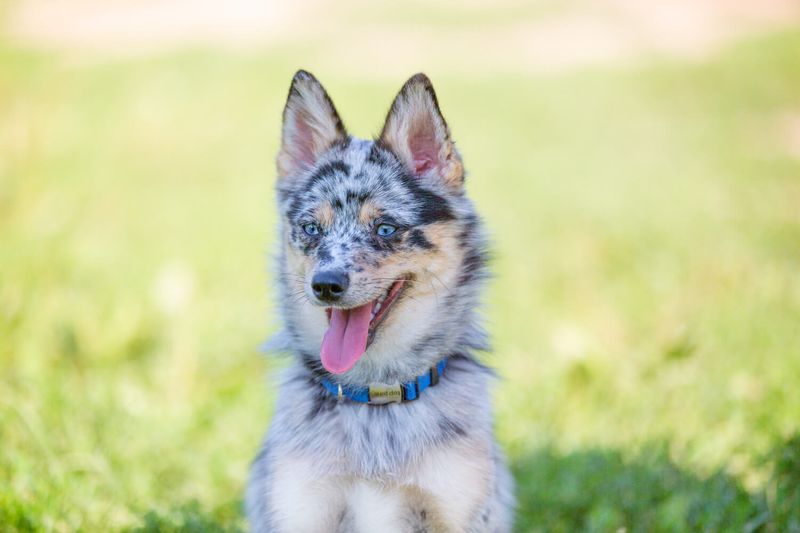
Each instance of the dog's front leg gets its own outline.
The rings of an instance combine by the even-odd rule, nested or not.
[[[270,477],[266,494],[266,506],[270,511],[274,531],[290,533],[316,533],[326,531],[337,531],[344,516],[345,509],[346,479],[321,475],[309,459],[297,457],[282,456],[276,457],[270,468]]]
[[[494,476],[494,467],[489,444],[467,440],[463,440],[428,451],[416,470],[416,484],[430,499],[431,507],[435,509],[437,526],[433,530],[457,533],[468,531],[477,511],[482,507],[491,494]]]
[[[404,515],[408,508],[406,495],[398,489],[385,487],[381,484],[365,480],[358,480],[352,486],[347,497],[348,517],[349,521],[344,530],[348,532],[367,533],[377,532],[386,533],[404,533],[409,531]]]

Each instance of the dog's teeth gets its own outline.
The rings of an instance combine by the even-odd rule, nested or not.
[[[371,319],[374,319],[379,313],[382,307],[382,305],[391,292],[391,286],[386,292],[378,297],[372,311],[371,315]]]

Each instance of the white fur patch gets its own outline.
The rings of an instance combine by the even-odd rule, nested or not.
[[[494,475],[494,467],[489,450],[474,443],[463,441],[451,446],[435,449],[425,454],[415,473],[415,484],[425,493],[432,495],[437,507],[439,521],[450,531],[465,531],[475,510],[488,498]]]
[[[420,462],[393,483],[386,483],[323,473],[308,459],[284,456],[274,467],[269,502],[276,526],[282,531],[301,532],[329,531],[346,515],[351,530],[361,533],[381,532],[390,533],[407,531],[409,525],[408,518],[416,511],[424,510],[429,519],[439,530],[456,532],[465,531],[476,510],[490,495],[494,473],[490,452],[482,446],[468,441],[461,441],[448,446],[429,450]]]
[[[404,495],[396,490],[386,489],[373,482],[365,481],[358,481],[354,485],[347,497],[348,512],[353,518],[354,527],[355,531],[366,533],[371,532],[394,533],[401,533],[405,530],[403,526]]]
[[[291,458],[283,456],[274,466],[272,489],[269,495],[270,499],[269,503],[274,512],[274,522],[281,531],[304,533],[314,533],[322,531],[331,531],[331,525],[336,523],[345,508],[345,487],[338,486],[331,477],[321,476],[309,459]]]

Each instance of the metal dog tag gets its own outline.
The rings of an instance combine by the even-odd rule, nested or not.
[[[400,403],[403,399],[403,393],[401,385],[373,384],[369,386],[369,403],[374,404],[384,404],[394,402]]]

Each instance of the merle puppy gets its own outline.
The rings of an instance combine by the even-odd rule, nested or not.
[[[423,73],[409,79],[393,102],[378,140],[366,141],[349,136],[329,96],[313,75],[300,70],[292,81],[283,117],[282,144],[277,160],[281,242],[277,275],[283,324],[280,347],[296,356],[281,382],[275,413],[262,449],[253,463],[246,499],[248,520],[255,532],[506,532],[512,528],[512,480],[494,437],[488,385],[493,375],[473,355],[487,346],[476,309],[486,272],[485,238],[472,202],[465,195],[463,166],[429,80]]]

